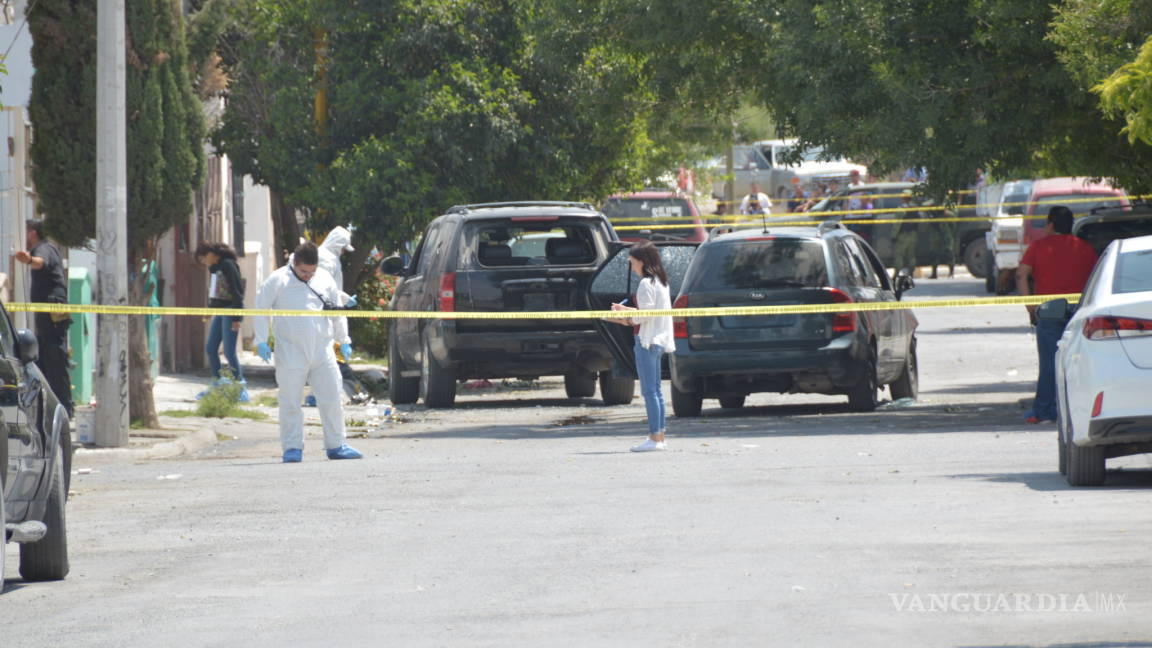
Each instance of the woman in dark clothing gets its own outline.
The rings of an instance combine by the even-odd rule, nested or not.
[[[239,269],[235,252],[227,244],[202,242],[196,249],[195,256],[197,262],[208,267],[210,275],[208,307],[212,308],[243,309],[244,285]],[[208,357],[210,368],[219,383],[221,376],[220,348],[223,344],[223,352],[232,370],[233,379],[242,384],[245,382],[236,351],[237,339],[241,324],[242,315],[232,316],[217,315],[212,318],[205,350]],[[241,392],[240,402],[247,402],[247,389]]]

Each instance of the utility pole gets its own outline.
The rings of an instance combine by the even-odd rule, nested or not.
[[[98,8],[96,188],[98,273],[98,303],[102,305],[127,305],[127,200],[126,131],[125,0],[99,0]],[[98,339],[98,356],[96,376],[97,403],[95,441],[98,446],[127,446],[129,425],[128,316],[99,314],[97,319]]]

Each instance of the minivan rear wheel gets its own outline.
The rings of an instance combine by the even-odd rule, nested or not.
[[[903,371],[899,378],[888,386],[893,401],[905,398],[917,399],[918,394],[918,374],[917,343],[915,337],[911,340]]]
[[[453,406],[456,394],[456,381],[454,372],[448,368],[442,367],[432,355],[428,339],[424,338],[422,357],[422,370],[420,380],[420,387],[421,397],[427,407],[436,408],[449,408]]]
[[[869,354],[859,381],[848,390],[849,404],[852,410],[863,412],[874,411],[878,405],[878,389],[877,385],[875,355],[874,351]]]
[[[635,387],[635,379],[631,377],[616,377],[611,370],[604,370],[599,373],[599,382],[601,397],[605,405],[626,405],[631,403],[634,397]]]
[[[597,388],[597,374],[590,372],[577,369],[570,371],[564,375],[564,382],[566,394],[569,398],[586,398],[594,396]]]
[[[699,394],[694,392],[685,392],[678,389],[673,382],[671,389],[673,412],[676,417],[683,418],[699,417],[701,413],[703,397]]]

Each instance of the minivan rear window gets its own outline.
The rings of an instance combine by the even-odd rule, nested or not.
[[[594,263],[597,258],[596,234],[594,229],[599,223],[560,222],[541,220],[537,222],[511,221],[490,221],[476,224],[469,240],[474,247],[476,261],[483,267],[497,267],[539,265],[584,265]]]
[[[705,291],[737,289],[765,289],[795,287],[821,287],[828,284],[823,244],[818,241],[783,238],[773,238],[765,240],[738,240],[705,245],[698,250],[694,264],[692,291]]]
[[[692,210],[686,199],[673,197],[659,198],[617,197],[608,199],[603,205],[601,210],[618,230],[620,237],[626,239],[675,240],[693,240],[697,232]],[[658,226],[650,230],[639,230],[630,228],[645,226]]]

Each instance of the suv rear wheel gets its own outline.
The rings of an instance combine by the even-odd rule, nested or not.
[[[673,382],[671,392],[672,397],[673,413],[680,418],[686,418],[697,417],[701,415],[703,397],[699,394],[694,392],[684,392],[679,390]]]
[[[601,397],[605,405],[626,405],[631,403],[634,397],[635,387],[635,379],[631,377],[615,377],[611,369],[599,372],[599,382]]]
[[[876,375],[875,351],[870,351],[859,381],[848,390],[849,404],[854,411],[866,412],[875,410],[878,404],[878,389]]]
[[[739,409],[743,407],[747,396],[728,396],[719,398],[719,402],[722,408],[729,409]]]
[[[412,404],[418,401],[420,393],[420,379],[416,377],[404,377],[402,374],[405,368],[399,350],[399,345],[394,327],[389,336],[389,396],[393,404]]]
[[[420,395],[426,406],[432,408],[449,408],[453,406],[456,394],[456,379],[453,371],[440,365],[432,355],[428,341],[425,337],[422,352],[422,370],[420,380]]]
[[[27,581],[63,580],[69,572],[65,511],[66,495],[64,484],[64,464],[63,459],[64,447],[57,448],[46,506],[44,522],[47,527],[47,534],[39,541],[20,545],[20,574]]]
[[[585,398],[594,396],[597,388],[597,376],[594,372],[589,372],[578,369],[574,369],[564,375],[564,382],[566,394],[570,398]]]

